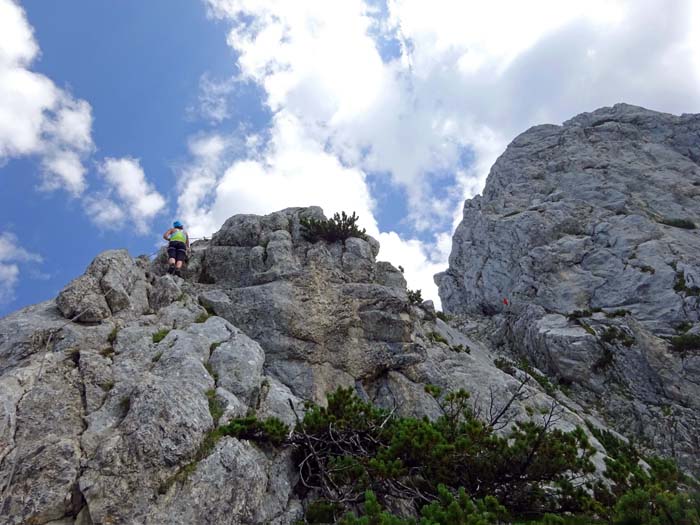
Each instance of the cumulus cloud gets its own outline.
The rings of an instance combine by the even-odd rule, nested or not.
[[[214,191],[225,166],[224,162],[232,145],[231,140],[217,134],[193,137],[189,143],[189,151],[192,157],[192,161],[181,168],[179,180],[178,214],[186,223],[191,236],[196,237],[209,236],[218,228],[223,221],[218,222],[210,208],[212,201],[217,198]]]
[[[59,88],[48,78],[29,69],[32,63],[39,54],[39,49],[22,8],[13,0],[0,0],[0,32],[3,36],[0,45],[0,163],[10,158],[26,155],[36,155],[40,157],[44,178],[40,187],[45,190],[64,189],[76,196],[85,190],[85,169],[81,160],[93,150],[91,131],[92,120],[91,107],[87,102],[73,98],[68,92]]]
[[[147,233],[150,220],[163,210],[166,202],[164,197],[147,181],[143,170],[138,159],[128,158],[106,158],[99,167],[99,171],[103,177],[109,189],[107,196],[93,197],[88,197],[85,202],[85,209],[95,223],[107,229],[115,229],[122,226],[122,221],[128,217],[140,233]]]
[[[42,260],[41,256],[28,251],[20,246],[16,235],[10,232],[0,232],[0,305],[8,303],[13,300],[15,287],[19,279],[20,271],[20,264],[30,262],[40,263]]]
[[[115,202],[108,197],[102,196],[91,196],[86,197],[83,202],[85,212],[95,224],[104,229],[110,229],[114,230],[122,227],[127,216],[123,209]]]
[[[194,236],[209,234],[234,213],[267,213],[291,206],[321,205],[329,213],[351,208],[366,220],[363,224],[370,231],[378,231],[371,212],[372,202],[365,181],[365,174],[359,170],[344,167],[335,156],[325,153],[321,145],[307,136],[294,115],[281,111],[274,116],[273,134],[264,151],[250,154],[228,165],[222,162],[222,156],[227,146],[225,139],[217,135],[196,139],[189,145],[195,161],[183,171],[181,181],[182,190],[179,201],[180,213],[187,222]]]
[[[225,162],[227,149],[231,146],[226,139],[218,135],[198,137],[189,143],[193,162],[182,169],[180,181],[179,211],[192,237],[210,236],[231,215],[242,213],[264,214],[288,207],[318,205],[322,207],[327,216],[340,211],[356,212],[360,217],[360,225],[381,242],[380,258],[404,267],[406,276],[412,288],[422,288],[424,297],[440,303],[431,276],[444,268],[447,255],[444,240],[440,244],[441,250],[431,249],[418,240],[403,240],[394,232],[381,232],[374,217],[375,204],[369,192],[365,173],[361,170],[344,166],[337,157],[324,151],[322,145],[306,134],[296,117],[284,110],[275,115],[272,135],[264,150],[259,151],[254,137],[241,159],[229,163]]]
[[[91,219],[100,227],[112,228],[129,218],[135,225],[138,232],[146,233],[148,221],[164,207],[166,201],[147,181],[138,161],[130,158],[118,159],[106,158],[100,165],[100,171],[106,184],[106,190],[102,192],[88,191],[87,172],[84,163],[95,149],[92,138],[92,107],[87,101],[74,98],[71,94],[55,85],[49,78],[30,69],[40,50],[24,11],[15,0],[0,0],[0,84],[0,165],[9,158],[32,155],[38,157],[43,175],[38,188],[47,192],[62,189],[74,196],[81,196],[83,207]],[[6,283],[17,276],[17,272],[6,268]]]
[[[446,264],[445,236],[459,221],[462,200],[480,192],[490,165],[514,136],[532,125],[547,122],[558,123],[578,113],[622,101],[670,112],[700,111],[700,50],[698,46],[698,7],[688,0],[669,3],[658,0],[608,2],[603,0],[518,2],[388,0],[379,10],[360,0],[292,2],[281,0],[207,0],[211,15],[231,22],[228,44],[236,50],[241,78],[258,84],[266,95],[265,102],[276,115],[271,124],[270,146],[262,150],[261,156],[235,162],[220,179],[210,183],[212,193],[201,211],[218,220],[238,210],[225,202],[251,210],[271,211],[277,199],[290,206],[288,196],[303,200],[293,189],[303,180],[314,186],[307,194],[331,209],[333,186],[326,178],[337,177],[341,185],[352,179],[358,186],[338,205],[366,210],[369,222],[374,223],[372,201],[363,174],[384,174],[406,191],[410,221],[415,230],[433,233],[435,241],[428,244],[385,235],[386,250],[421,262],[413,279],[424,284],[434,265]],[[303,177],[290,168],[293,148],[299,148]],[[265,193],[251,190],[249,186],[262,180],[268,182]]]

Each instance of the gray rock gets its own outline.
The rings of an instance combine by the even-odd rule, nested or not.
[[[0,523],[240,523],[288,525],[303,517],[303,506],[293,490],[298,481],[289,450],[258,446],[215,433],[215,414],[219,425],[248,414],[278,418],[291,427],[309,400],[324,404],[329,393],[342,386],[401,415],[439,417],[441,409],[424,384],[471,391],[475,411],[487,419],[521,389],[528,395],[507,409],[508,422],[527,420],[557,400],[566,405],[558,427],[569,431],[589,419],[646,439],[645,444],[660,452],[672,451],[691,470],[697,463],[697,389],[687,383],[700,372],[700,360],[691,354],[680,360],[658,336],[673,333],[676,321],[686,320],[698,327],[696,287],[700,274],[691,253],[693,232],[659,224],[650,209],[677,214],[694,206],[693,199],[649,190],[635,174],[635,161],[654,166],[653,181],[665,170],[684,196],[693,192],[676,177],[677,151],[693,152],[695,121],[687,117],[669,134],[664,119],[633,108],[607,110],[615,119],[588,125],[586,118],[564,126],[540,126],[520,137],[498,163],[484,195],[465,205],[469,222],[460,226],[449,271],[440,278],[443,301],[456,315],[448,324],[436,318],[430,304],[409,305],[403,274],[388,263],[375,262],[379,247],[375,239],[309,243],[303,236],[302,218],[324,218],[320,208],[291,208],[265,216],[233,216],[212,239],[196,242],[183,279],[166,276],[162,252],[153,262],[118,251],[102,254],[56,300],[30,307],[0,320],[0,489],[11,480]],[[529,359],[531,368],[503,371],[493,361],[504,355]],[[595,439],[597,476],[605,468],[603,446]],[[568,385],[565,392],[545,383],[539,373]],[[605,148],[621,153],[603,168]],[[602,309],[571,319],[566,315],[583,308]],[[628,170],[606,180],[598,170]],[[640,150],[630,155],[628,141],[640,140]],[[79,323],[65,318],[84,310]],[[697,175],[691,165],[685,171],[688,181]],[[550,172],[561,179],[548,188]]]
[[[150,292],[149,297],[149,301],[152,308],[157,311],[158,310],[169,305],[178,299],[182,294],[182,292],[179,285],[174,277],[170,275],[165,275],[158,278]]]
[[[265,377],[262,382],[256,413],[262,418],[274,417],[280,420],[291,428],[294,428],[298,417],[302,419],[305,412],[304,404],[303,400],[294,395],[288,387],[273,377]]]
[[[673,116],[622,104],[577,116],[560,126],[537,126],[517,137],[493,166],[482,195],[465,202],[463,219],[456,231],[448,270],[436,276],[444,309],[453,315],[496,315],[493,342],[530,361],[554,377],[575,387],[578,401],[592,409],[601,404],[608,423],[668,455],[672,454],[698,473],[700,462],[692,455],[698,444],[692,435],[700,430],[695,412],[700,406],[700,378],[661,337],[674,336],[680,324],[696,324],[700,315],[696,285],[700,280],[700,236],[697,229],[685,229],[679,219],[697,223],[700,219],[700,165],[700,115]],[[674,443],[660,438],[669,435],[659,411],[668,406],[678,407],[677,423],[682,430],[674,433]],[[566,318],[578,310],[580,319]]]
[[[143,523],[158,524],[164,523],[187,524],[195,523],[216,524],[267,524],[285,514],[291,502],[294,476],[289,453],[269,458],[250,444],[227,437],[221,440],[212,454],[198,465],[196,470],[181,487],[177,486],[157,502],[157,510],[149,514]]]
[[[75,488],[80,471],[79,462],[81,456],[79,438],[83,428],[81,417],[82,407],[78,373],[73,360],[60,354],[49,354],[40,380],[35,382],[33,388],[25,390],[17,402],[14,423],[15,432],[11,443],[13,447],[5,456],[0,467],[0,479],[8,480],[12,474],[12,483],[2,510],[2,515],[9,518],[0,522],[14,524],[26,523],[30,517],[38,523],[59,519],[80,509],[80,497]],[[33,370],[33,377],[38,377],[38,370]]]
[[[148,312],[148,286],[145,280],[145,273],[129,255],[126,250],[112,250],[100,254],[90,265],[84,274],[73,281],[61,291],[57,299],[57,304],[64,317],[71,318],[80,315],[79,322],[97,322],[125,310],[131,310],[136,316]]]
[[[221,404],[223,411],[223,413],[219,421],[219,426],[227,424],[231,419],[243,417],[248,413],[249,407],[241,401],[233,394],[223,388],[219,387],[216,390],[216,397]]]
[[[465,203],[463,221],[457,229],[448,271],[436,277],[445,307],[454,313],[503,311],[503,297],[509,298],[514,306],[535,302],[551,312],[569,313],[577,309],[626,307],[656,334],[671,330],[676,322],[698,319],[692,296],[674,289],[674,279],[681,273],[691,279],[698,267],[695,255],[700,247],[700,238],[695,231],[665,225],[662,221],[675,218],[698,219],[699,205],[692,197],[700,176],[689,137],[700,127],[700,118],[690,115],[676,117],[619,104],[567,122],[562,126],[537,126],[515,139],[493,167],[483,195]]]
[[[218,385],[232,393],[242,401],[248,405],[258,393],[260,385],[265,355],[259,344],[242,333],[234,335],[227,341],[216,347],[209,358],[209,364],[216,375]]]
[[[387,262],[379,261],[376,265],[376,279],[377,283],[387,287],[405,290],[406,288],[406,281],[402,272],[397,269]]]
[[[231,218],[213,238],[211,248],[206,254],[207,271],[216,285],[199,295],[199,300],[204,306],[238,326],[250,337],[259,342],[266,355],[265,366],[298,396],[323,402],[328,391],[318,387],[327,383],[331,389],[338,385],[326,378],[343,378],[341,384],[353,384],[357,378],[371,377],[382,371],[420,359],[420,348],[415,345],[411,334],[413,323],[405,293],[405,282],[399,272],[385,262],[377,272],[376,241],[351,238],[342,243],[308,243],[300,233],[300,218],[311,216],[319,218],[319,208],[285,210],[265,217],[247,215]],[[220,256],[224,249],[229,255]]]

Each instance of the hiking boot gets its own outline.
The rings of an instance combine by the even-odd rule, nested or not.
[[[168,274],[174,274],[175,270],[175,266],[174,265],[170,265],[167,271]]]
[[[181,278],[182,277],[180,269],[175,268],[173,272],[174,275]]]

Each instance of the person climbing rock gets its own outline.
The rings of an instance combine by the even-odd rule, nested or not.
[[[168,249],[168,265],[169,263],[168,273],[181,277],[181,269],[184,262],[190,249],[189,241],[189,237],[180,221],[175,221],[172,227],[163,234],[163,238],[169,242]]]

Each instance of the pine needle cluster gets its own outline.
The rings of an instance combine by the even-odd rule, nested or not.
[[[336,212],[333,217],[329,219],[301,218],[300,223],[303,228],[302,235],[310,242],[317,242],[321,240],[331,243],[339,241],[344,241],[351,237],[367,240],[366,229],[359,229],[357,222],[359,218],[354,211],[350,217],[344,211],[340,214]]]

